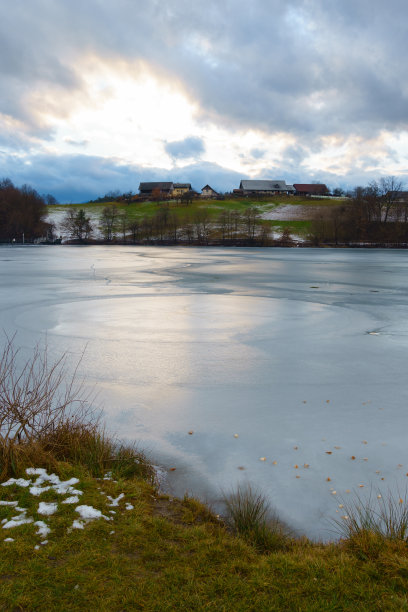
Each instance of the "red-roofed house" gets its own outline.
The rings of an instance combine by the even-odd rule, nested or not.
[[[328,195],[329,191],[325,184],[293,184],[296,191],[295,195],[310,196],[316,195],[321,196]]]

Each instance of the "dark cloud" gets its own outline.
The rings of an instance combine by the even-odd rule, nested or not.
[[[205,148],[204,141],[200,138],[191,136],[179,141],[165,142],[164,147],[167,154],[174,159],[186,159],[190,158],[197,159],[205,152]]]
[[[139,179],[183,180],[207,183],[220,190],[234,188],[237,175],[216,164],[207,165],[196,160],[204,150],[203,140],[193,138],[165,143],[165,151],[175,160],[192,159],[198,162],[180,171],[184,176],[158,169],[126,166],[114,160],[88,156],[62,156],[55,159],[36,153],[42,141],[54,138],[53,118],[67,118],[76,105],[91,103],[84,66],[90,71],[105,63],[136,77],[145,66],[166,83],[183,88],[196,105],[198,118],[202,123],[213,122],[223,128],[260,130],[272,139],[275,134],[291,134],[298,145],[287,148],[282,157],[286,161],[264,170],[262,175],[307,182],[314,179],[313,173],[306,174],[303,163],[308,155],[324,148],[323,137],[332,135],[372,139],[385,130],[397,134],[408,129],[407,35],[408,4],[403,0],[344,0],[337,2],[322,0],[228,0],[195,0],[148,0],[117,0],[113,3],[100,0],[57,2],[53,0],[14,1],[0,4],[0,147],[9,153],[0,156],[3,172],[18,182],[31,182],[39,191],[55,193],[59,200],[92,198],[110,189],[136,190]],[[343,181],[365,182],[362,173],[377,172],[372,159],[362,159]],[[343,180],[334,172],[317,178],[329,182]],[[248,156],[262,160],[261,149],[253,149]],[[85,146],[85,141],[70,141],[72,146]],[[34,157],[19,156],[30,151]]]
[[[65,155],[61,156],[37,155],[29,159],[14,155],[8,155],[0,151],[0,164],[1,172],[0,179],[8,177],[17,185],[28,184],[41,193],[52,193],[61,203],[74,202],[82,202],[99,197],[110,191],[127,192],[131,190],[137,194],[140,181],[161,181],[190,182],[198,192],[207,182],[218,191],[229,191],[238,186],[242,175],[213,163],[199,162],[180,168],[176,167],[170,170],[159,168],[146,168],[136,165],[124,164],[117,160],[85,155]]]
[[[0,69],[1,89],[0,112],[22,120],[33,129],[43,128],[40,117],[31,103],[33,92],[41,99],[41,91],[52,90],[59,97],[53,111],[67,112],[64,106],[87,91],[81,72],[81,61],[84,55],[103,62],[115,60],[130,63],[137,71],[137,62],[145,62],[163,78],[180,83],[199,104],[202,117],[227,124],[316,136],[325,133],[367,133],[384,129],[406,129],[408,122],[408,98],[406,58],[408,47],[406,28],[408,6],[404,0],[368,0],[333,2],[325,0],[252,0],[250,5],[242,0],[207,1],[169,0],[164,4],[154,0],[147,2],[121,0],[111,3],[94,0],[57,3],[52,0],[30,0],[29,5],[18,2],[3,4],[0,10]]]

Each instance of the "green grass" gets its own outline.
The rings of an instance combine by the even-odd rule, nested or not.
[[[198,502],[187,498],[179,500],[160,495],[155,488],[139,479],[112,481],[94,479],[78,467],[60,464],[57,469],[63,479],[73,476],[80,478],[79,488],[83,490],[81,504],[91,505],[113,519],[109,522],[101,519],[90,522],[83,530],[69,530],[76,515],[74,507],[60,504],[57,514],[45,519],[52,529],[46,545],[33,549],[41,541],[33,524],[7,530],[5,536],[14,538],[14,542],[0,541],[0,605],[3,610],[198,610],[364,610],[407,610],[408,550],[400,543],[386,542],[377,558],[363,561],[341,543],[325,545],[293,540],[285,548],[266,554],[259,553],[256,547],[229,532],[222,523]],[[26,490],[14,486],[1,488],[2,499],[17,499],[33,518],[44,520],[37,512],[38,501],[53,501],[56,496],[48,492],[34,499]],[[125,496],[110,515],[107,494],[116,499],[122,492]],[[0,506],[0,518],[9,518],[14,512],[7,507]],[[126,511],[124,504],[130,502],[134,508]]]

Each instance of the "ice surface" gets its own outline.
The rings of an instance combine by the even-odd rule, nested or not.
[[[46,335],[51,359],[66,351],[74,366],[87,345],[81,368],[91,389],[96,382],[109,429],[145,448],[166,471],[165,487],[174,495],[195,494],[217,506],[222,494],[247,481],[265,491],[279,515],[300,531],[316,537],[333,537],[328,519],[335,517],[339,497],[359,489],[405,490],[408,471],[406,448],[408,381],[406,374],[408,339],[408,251],[393,250],[136,248],[14,247],[0,246],[0,313],[3,329],[25,348],[21,355]]]

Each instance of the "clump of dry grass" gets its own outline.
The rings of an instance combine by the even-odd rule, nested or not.
[[[227,519],[235,531],[245,539],[251,543],[261,552],[270,552],[276,550],[282,550],[288,547],[291,540],[291,536],[289,531],[285,524],[281,522],[271,510],[266,497],[260,492],[252,488],[251,485],[244,485],[237,488],[235,492],[223,496],[227,511]]]
[[[407,494],[401,494],[398,490],[396,494],[389,489],[386,494],[371,490],[367,498],[362,498],[357,492],[351,501],[343,501],[342,518],[334,520],[334,524],[346,547],[363,559],[370,559],[377,558],[387,547],[390,542],[408,542],[408,511]]]
[[[41,348],[37,345],[30,357],[24,360],[15,346],[14,339],[6,336],[5,343],[0,355],[0,478],[15,474],[33,463],[52,469],[57,461],[66,461],[84,466],[93,476],[102,477],[109,470],[117,478],[141,477],[153,483],[154,471],[144,454],[132,446],[124,446],[114,438],[107,435],[100,421],[100,411],[94,407],[95,395],[88,391],[78,377],[81,357],[72,372],[68,372],[66,354],[50,363],[47,347]]]

